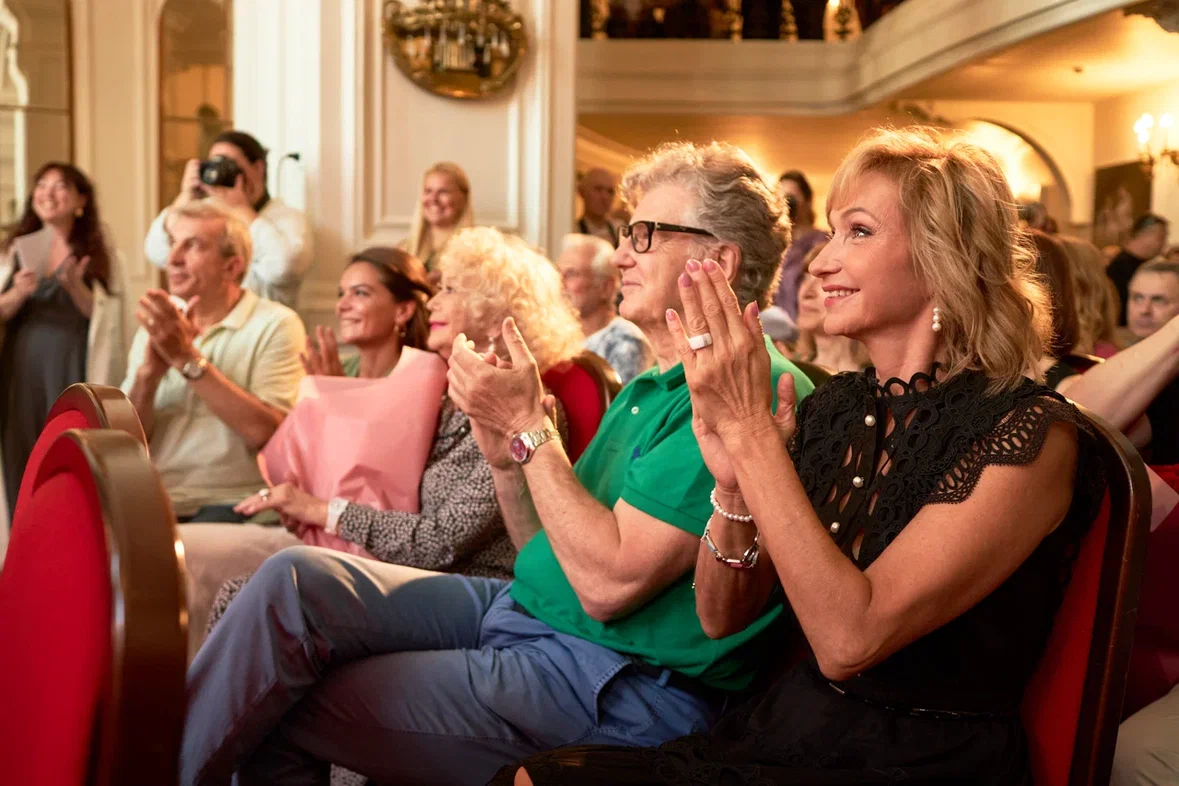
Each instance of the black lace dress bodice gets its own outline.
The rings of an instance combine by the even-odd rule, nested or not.
[[[879,384],[873,370],[836,375],[802,403],[790,454],[816,513],[846,555],[863,571],[876,560],[925,505],[953,505],[968,498],[988,465],[1029,465],[1039,454],[1051,425],[1063,421],[1077,426],[1078,456],[1073,503],[1064,520],[1003,584],[973,608],[852,679],[834,685],[821,675],[812,660],[791,670],[764,693],[727,715],[710,734],[677,739],[656,749],[588,747],[559,749],[524,762],[535,784],[944,784],[1030,784],[1025,737],[1017,714],[1021,697],[1044,649],[1081,539],[1097,514],[1106,486],[1094,435],[1086,420],[1061,395],[1029,381],[1012,390],[993,393],[984,375],[968,371],[940,384],[933,372]]]

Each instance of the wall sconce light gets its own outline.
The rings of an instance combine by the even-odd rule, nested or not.
[[[1153,175],[1154,165],[1159,161],[1169,161],[1171,165],[1179,168],[1179,149],[1171,147],[1170,133],[1174,125],[1174,116],[1168,112],[1160,116],[1157,125],[1153,116],[1148,113],[1141,115],[1133,127],[1139,146],[1139,159],[1148,176]],[[1161,138],[1161,147],[1157,148],[1151,143],[1157,129]]]
[[[386,43],[398,68],[416,84],[431,92],[452,98],[469,99],[485,98],[501,92],[512,83],[524,60],[527,49],[527,37],[522,16],[511,8],[507,0],[423,0],[410,8],[398,0],[386,0],[384,7],[384,30]]]

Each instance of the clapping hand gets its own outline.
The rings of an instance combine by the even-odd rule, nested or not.
[[[28,299],[37,288],[39,281],[39,275],[34,271],[22,268],[16,271],[13,276],[13,280],[12,289],[17,293],[19,298],[22,303]]]
[[[152,288],[139,299],[136,313],[137,321],[146,330],[151,344],[162,358],[169,364],[177,367],[197,356],[194,341],[198,332],[186,313],[182,313],[164,291]],[[199,297],[193,297],[188,303],[188,311],[192,311],[199,302]]]
[[[306,351],[300,354],[300,359],[307,374],[323,376],[346,376],[340,359],[337,342],[333,330],[319,325],[316,329],[316,345],[309,338]]]
[[[90,256],[85,256],[79,260],[72,255],[62,261],[56,272],[57,279],[68,289],[77,289],[81,287],[86,287],[85,278],[90,262]]]
[[[779,404],[777,414],[772,414],[770,360],[765,345],[756,303],[750,303],[743,312],[722,268],[714,260],[689,260],[678,282],[684,311],[683,318],[672,308],[666,312],[667,325],[684,368],[693,406],[693,429],[704,458],[719,487],[730,492],[738,488],[729,452],[740,449],[742,442],[772,434],[786,442],[795,431],[794,408],[796,397],[792,375],[783,373],[778,383]],[[693,350],[688,339],[709,334],[712,344]]]

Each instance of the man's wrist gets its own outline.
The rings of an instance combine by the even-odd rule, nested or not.
[[[556,430],[554,425],[546,413],[542,409],[538,412],[532,413],[530,415],[519,420],[507,430],[507,436],[509,440],[518,435],[527,432],[542,431],[550,429]]]
[[[169,367],[152,367],[145,365],[141,365],[136,372],[136,384],[143,385],[153,388],[157,386],[167,372]]]
[[[170,365],[179,370],[183,369],[185,365],[199,361],[203,357],[199,351],[194,346],[190,345],[172,358]]]

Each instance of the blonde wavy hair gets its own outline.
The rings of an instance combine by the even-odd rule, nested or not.
[[[717,141],[703,146],[687,142],[665,143],[624,172],[621,187],[624,201],[633,210],[645,193],[659,186],[675,184],[695,195],[693,214],[686,220],[712,233],[718,240],[735,244],[742,252],[733,288],[742,307],[754,300],[763,308],[768,306],[772,291],[776,291],[780,274],[781,258],[790,239],[790,224],[785,212],[785,202],[768,183],[745,152],[735,146]],[[695,246],[706,246],[709,242],[690,235]]]
[[[465,301],[469,335],[477,339],[508,316],[513,317],[542,372],[581,353],[584,341],[579,319],[564,297],[561,277],[554,265],[522,240],[489,227],[475,227],[461,230],[448,242],[438,263],[445,285],[452,288]]]
[[[433,174],[442,174],[450,178],[465,198],[465,207],[455,226],[456,230],[474,225],[473,209],[469,179],[464,171],[458,164],[451,162],[438,162],[429,167],[423,174],[417,200],[413,212],[408,236],[405,241],[405,249],[410,255],[424,261],[434,252],[439,250],[432,247],[430,229],[425,220],[421,202],[421,192],[424,188],[426,179]]]
[[[1075,238],[1058,236],[1058,240],[1062,242],[1069,261],[1069,270],[1074,286],[1074,296],[1078,320],[1079,334],[1075,349],[1079,352],[1092,354],[1099,342],[1106,342],[1120,348],[1117,332],[1120,298],[1113,283],[1106,274],[1106,258],[1095,245]]]
[[[1019,228],[1016,205],[1009,186],[995,157],[981,148],[932,128],[914,127],[902,129],[878,129],[867,136],[848,154],[835,174],[827,205],[850,205],[858,179],[870,173],[880,173],[897,184],[914,270],[940,311],[948,378],[969,370],[981,371],[991,380],[991,392],[1015,388],[1027,376],[1039,377],[1038,365],[1052,332],[1052,309],[1048,293],[1035,271],[1035,255],[1024,232]]]

